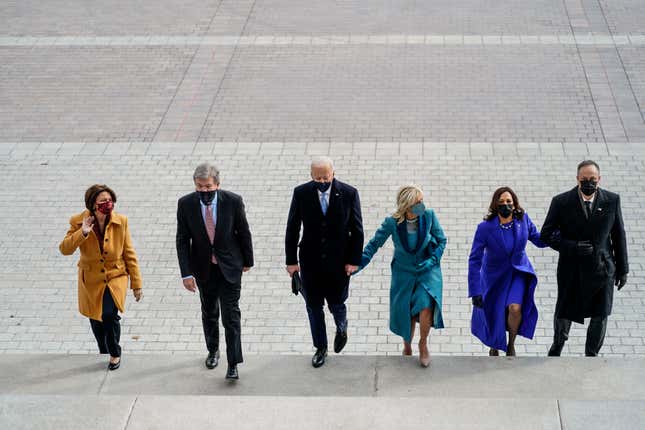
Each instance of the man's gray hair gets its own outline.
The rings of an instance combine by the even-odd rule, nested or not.
[[[317,156],[313,158],[312,159],[311,164],[311,168],[320,167],[325,167],[329,166],[332,170],[334,170],[334,166],[333,161],[330,157],[324,156]]]
[[[198,165],[195,170],[193,176],[193,180],[200,179],[207,179],[213,176],[215,184],[220,184],[220,173],[216,166],[207,162]]]

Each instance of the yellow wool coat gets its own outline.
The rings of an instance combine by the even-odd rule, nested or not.
[[[78,298],[79,310],[82,315],[95,320],[102,321],[102,305],[105,288],[109,288],[110,292],[119,311],[124,312],[125,302],[129,276],[131,289],[138,289],[142,287],[142,281],[135,252],[128,227],[128,221],[126,216],[112,212],[109,222],[105,230],[102,256],[97,237],[92,230],[85,238],[82,232],[82,225],[83,219],[91,215],[89,211],[85,211],[70,218],[70,227],[65,237],[58,247],[63,255],[71,255],[80,247],[80,258],[78,264]]]

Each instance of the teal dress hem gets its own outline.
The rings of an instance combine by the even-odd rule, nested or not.
[[[369,263],[380,247],[391,237],[394,245],[394,253],[391,265],[392,273],[390,287],[390,330],[407,341],[411,340],[411,319],[427,306],[434,309],[432,326],[437,329],[445,328],[442,313],[442,292],[443,284],[440,263],[447,241],[434,211],[429,209],[420,218],[417,244],[413,246],[409,243],[406,228],[402,229],[393,217],[386,218],[371,240],[366,246],[363,252],[360,270],[364,269]]]

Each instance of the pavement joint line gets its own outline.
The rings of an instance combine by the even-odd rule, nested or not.
[[[328,155],[341,156],[363,151],[370,142],[356,141],[302,141],[225,141],[199,141],[199,146],[193,141],[172,141],[161,140],[152,142],[113,142],[114,145],[128,144],[142,147],[141,151],[114,154],[120,157],[135,156],[193,156],[216,155],[238,156],[255,155],[287,155],[296,147],[302,148],[302,155]],[[450,155],[458,154],[469,159],[474,157],[502,155],[521,156],[519,149],[527,143],[543,156],[559,155],[573,158],[584,155],[598,156],[598,148],[602,148],[602,153],[610,155],[624,155],[626,149],[637,158],[645,155],[645,141],[625,142],[620,141],[594,142],[531,142],[515,141],[493,142],[452,142],[430,141],[419,142],[395,141],[374,142],[379,148],[392,147],[391,155],[403,155],[407,145],[421,145],[421,156],[427,158],[436,155]],[[92,145],[102,143],[89,141],[71,142],[48,142],[45,148],[41,142],[0,142],[0,160],[27,157],[55,158],[61,156],[74,156],[89,158],[108,153],[110,142],[101,153],[86,150]],[[204,151],[204,146],[210,146],[209,151]],[[529,151],[526,156],[532,156],[533,152]],[[427,151],[432,145],[433,151]],[[55,148],[51,152],[47,148]]]
[[[226,77],[237,54],[238,48],[237,42],[240,36],[244,34],[256,4],[257,0],[253,0],[249,8],[248,13],[242,27],[237,35],[235,35],[236,39],[236,43],[232,51],[229,55],[228,60],[222,72],[221,77],[212,98],[201,126],[197,135],[197,141],[199,141],[205,129],[214,106],[215,106]]]
[[[636,94],[632,80],[629,73],[627,73],[627,69],[621,53],[617,46],[632,43],[631,37],[629,37],[629,41],[626,41],[624,35],[615,34],[610,30],[613,39],[615,43],[614,49],[623,71],[625,79],[631,92],[636,109],[644,123],[645,121],[645,114],[641,108],[639,98]],[[609,24],[606,13],[601,3],[597,2],[606,26],[609,28]],[[629,138],[629,133],[625,130],[626,134]],[[616,37],[621,42],[617,43]]]
[[[109,370],[107,369],[106,369],[103,377],[97,391],[97,395],[100,395],[107,380],[109,374]]]
[[[139,398],[138,394],[132,402],[129,409],[127,419],[125,424],[123,428],[123,430],[125,430],[129,427],[132,416],[137,403]]]
[[[190,76],[191,71],[195,66],[197,60],[198,60],[201,49],[207,50],[210,48],[204,48],[205,45],[200,44],[194,50],[187,68],[185,69],[180,82],[175,91],[172,99],[166,108],[162,118],[157,125],[153,139],[154,140],[159,136],[160,132],[166,128],[172,130],[172,126],[166,126],[166,121],[174,105],[178,95],[181,94],[186,78]],[[216,59],[213,51],[208,57],[206,69],[200,74],[199,83],[192,91],[187,108],[184,111],[179,124],[174,133],[174,140],[177,141],[184,127],[188,114],[189,109],[193,106],[205,81],[205,77]],[[205,33],[206,34],[211,27],[222,5],[222,1],[220,1],[214,13],[210,19],[208,27]],[[197,67],[201,66],[200,63]]]
[[[266,46],[315,45],[433,45],[456,46],[513,46],[517,45],[570,46],[582,45],[589,46],[645,46],[645,35],[600,33],[573,33],[564,35],[560,34],[527,35],[523,34],[431,34],[338,34],[318,35],[314,36],[277,34],[199,36],[171,36],[155,35],[139,36],[135,35],[115,36],[96,36],[68,35],[33,37],[29,36],[0,36],[0,47],[25,47],[106,46],[182,46],[205,45],[228,46]]]

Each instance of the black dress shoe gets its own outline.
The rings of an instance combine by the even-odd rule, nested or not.
[[[335,336],[334,343],[334,352],[336,353],[340,353],[346,344],[348,339],[347,332],[346,330],[342,331],[337,331]]]
[[[553,343],[548,352],[548,356],[555,357],[559,357],[561,354],[564,344],[559,344]]]
[[[239,379],[239,375],[238,373],[237,366],[235,365],[229,365],[228,368],[225,378],[229,380],[235,380]]]
[[[120,366],[121,363],[121,359],[119,359],[119,361],[115,363],[109,362],[108,366],[108,370],[113,371],[113,370],[117,370]]]
[[[318,348],[312,358],[312,365],[314,368],[318,368],[324,365],[326,356],[327,356],[327,348]]]
[[[208,369],[212,369],[216,367],[218,365],[219,355],[219,351],[214,351],[216,352],[209,352],[209,353],[205,361],[205,364]]]

